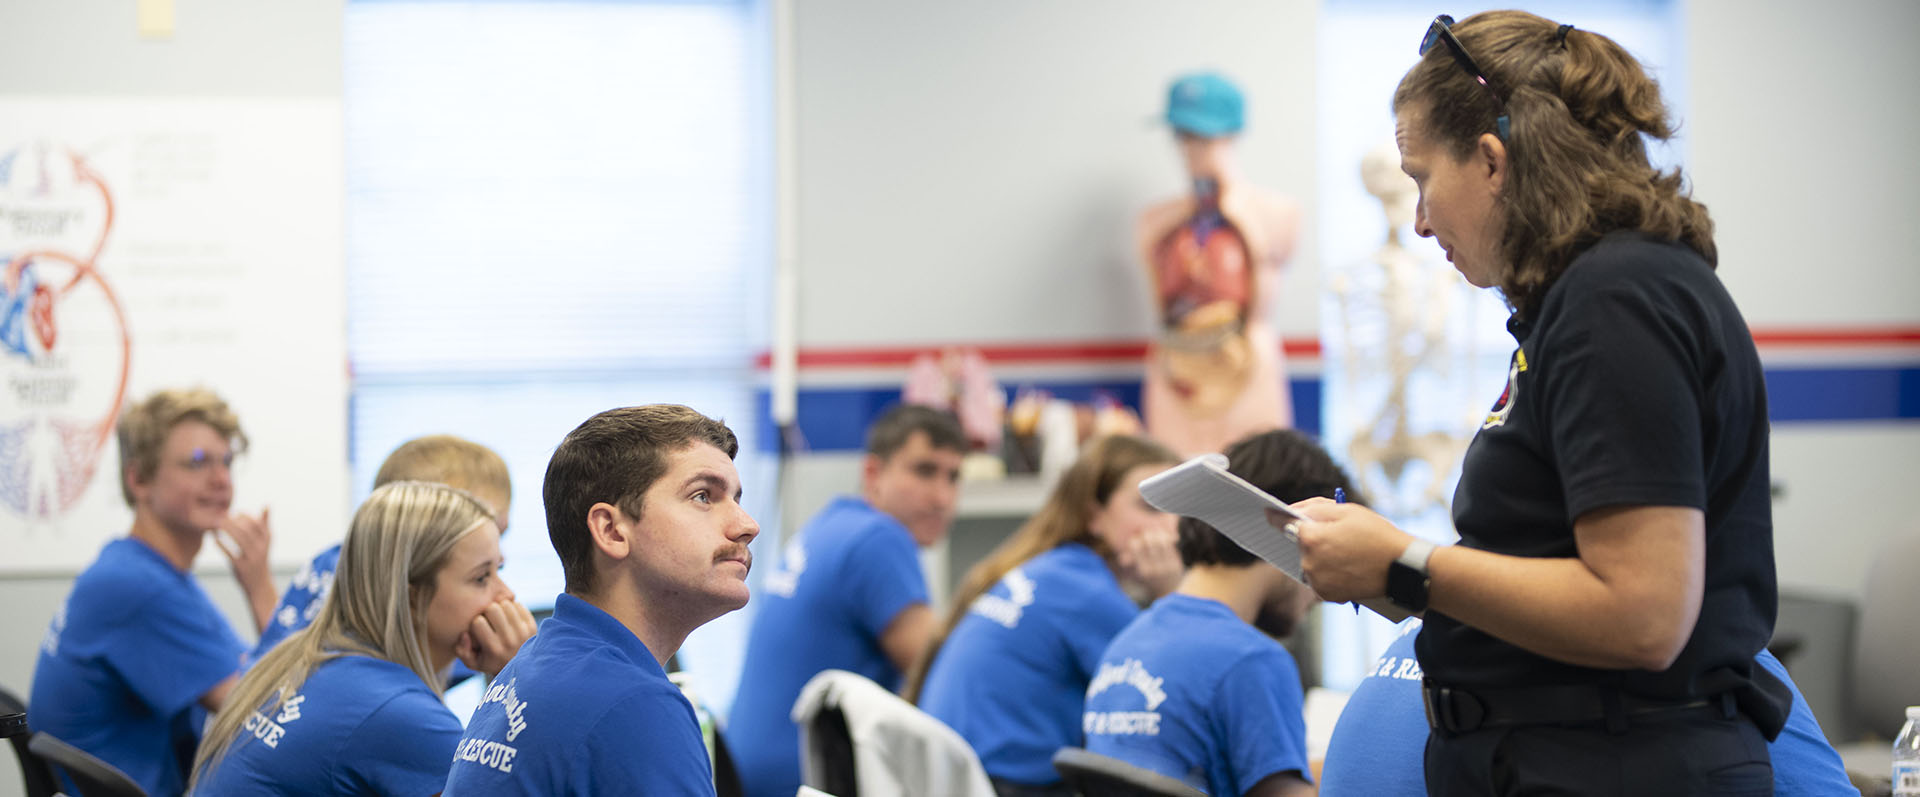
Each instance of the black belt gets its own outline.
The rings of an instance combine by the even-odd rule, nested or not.
[[[1664,720],[1695,711],[1710,712],[1723,718],[1733,718],[1735,711],[1731,693],[1686,701],[1656,700],[1629,695],[1614,688],[1595,685],[1573,685],[1471,689],[1438,685],[1430,679],[1423,681],[1422,696],[1429,728],[1450,733],[1464,733],[1483,728],[1533,725],[1602,723],[1610,733],[1624,733],[1630,721]]]

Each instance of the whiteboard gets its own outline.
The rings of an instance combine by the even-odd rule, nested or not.
[[[235,464],[235,512],[272,508],[275,563],[298,563],[344,534],[346,515],[346,418],[348,385],[344,336],[341,113],[338,99],[199,99],[0,96],[0,302],[0,572],[73,572],[90,563],[106,540],[126,534],[133,516],[121,497],[113,426],[119,410],[158,388],[201,385],[219,392],[236,411],[253,448]],[[199,566],[224,567],[220,553],[206,545]]]

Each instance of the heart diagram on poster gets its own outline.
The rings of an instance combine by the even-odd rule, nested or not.
[[[131,337],[122,303],[98,263],[114,227],[114,203],[107,185],[82,155],[50,142],[29,142],[0,151],[0,374],[0,512],[42,521],[61,517],[79,500],[100,467],[126,395],[131,364]]]

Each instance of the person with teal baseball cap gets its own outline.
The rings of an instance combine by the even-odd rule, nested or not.
[[[1292,251],[1299,219],[1298,207],[1291,199],[1252,185],[1240,171],[1234,151],[1246,122],[1244,93],[1232,80],[1216,72],[1198,72],[1178,77],[1168,86],[1163,121],[1175,132],[1192,191],[1149,207],[1136,223],[1136,240],[1156,302],[1160,332],[1148,354],[1141,407],[1149,435],[1187,457],[1214,451],[1250,434],[1291,426],[1292,411],[1279,342],[1267,319],[1268,300]]]
[[[1179,133],[1205,138],[1220,138],[1238,134],[1244,126],[1244,98],[1239,88],[1228,78],[1213,72],[1201,72],[1177,78],[1169,87],[1164,120]]]

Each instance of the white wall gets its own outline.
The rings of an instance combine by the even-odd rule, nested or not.
[[[1814,5],[1781,1],[1687,0],[1692,107],[1680,134],[1690,139],[1690,160],[1698,198],[1708,204],[1717,223],[1723,277],[1755,326],[1913,324],[1920,319],[1920,277],[1911,225],[1920,217],[1920,156],[1915,155],[1913,132],[1920,127],[1920,106],[1912,82],[1920,76],[1920,51],[1911,42],[1920,25],[1920,4],[1898,0],[1852,0]]]
[[[137,35],[134,4],[119,0],[17,0],[0,6],[0,93],[107,96],[340,97],[342,0],[279,0],[270,4],[238,0],[200,0],[171,4],[177,12],[176,31],[169,40],[141,40]]]
[[[1687,0],[1691,108],[1682,125],[1697,197],[1708,204],[1716,222],[1721,275],[1754,327],[1920,326],[1920,258],[1915,255],[1912,225],[1920,216],[1920,162],[1911,139],[1920,122],[1913,81],[1920,76],[1920,52],[1910,42],[1920,25],[1920,4],[1897,0],[1804,3]],[[1920,422],[1781,424],[1774,427],[1773,476],[1785,491],[1775,510],[1776,559],[1782,586],[1857,599],[1874,544],[1896,533],[1920,534],[1920,524],[1901,499],[1920,475]],[[1824,364],[1872,363],[1881,357],[1868,350],[1824,356]]]
[[[1200,69],[1218,69],[1239,81],[1247,97],[1248,124],[1238,148],[1250,181],[1306,200],[1313,191],[1313,34],[1318,4],[1308,1],[1207,0],[1174,4],[1144,0],[1053,0],[1049,2],[899,3],[882,0],[803,0],[794,3],[801,346],[1142,338],[1151,330],[1143,273],[1130,244],[1132,219],[1148,202],[1187,190],[1169,130],[1157,121],[1172,76]],[[1317,329],[1311,207],[1301,227],[1308,233],[1282,290],[1278,316],[1281,334],[1313,336]]]

